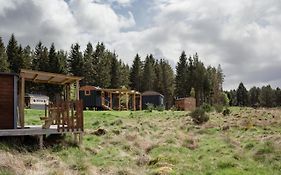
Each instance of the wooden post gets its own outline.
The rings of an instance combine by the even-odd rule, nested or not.
[[[140,94],[139,109],[140,110],[142,110],[142,95]]]
[[[43,135],[39,135],[38,137],[39,143],[39,148],[42,149],[43,149]]]
[[[133,110],[136,111],[136,94],[134,92],[133,97]]]
[[[121,96],[119,91],[119,97],[118,101],[119,99],[118,108],[120,111],[121,107]]]
[[[83,133],[80,133],[79,136],[79,145],[82,145],[83,143]]]
[[[128,110],[129,106],[129,94],[128,93],[124,94],[126,95],[126,110]]]
[[[20,105],[20,111],[19,109],[20,113],[20,124],[21,128],[24,128],[24,104],[25,88],[25,78],[23,77],[21,77],[20,92],[20,102],[19,107]]]
[[[112,92],[108,92],[110,93],[110,106],[109,106],[112,110],[113,108],[113,104],[112,103],[113,101],[112,96],[113,98]]]
[[[66,87],[66,101],[70,101],[70,84],[67,84]]]
[[[79,92],[80,88],[79,81],[78,79],[76,82],[76,100],[79,100]]]

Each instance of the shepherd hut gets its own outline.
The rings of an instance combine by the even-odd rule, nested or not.
[[[155,106],[154,107],[160,106],[164,106],[164,96],[161,94],[157,92],[153,91],[146,91],[142,93],[142,105],[145,110],[147,108],[147,104],[151,104]]]

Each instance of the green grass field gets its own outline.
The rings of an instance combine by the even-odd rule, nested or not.
[[[102,112],[84,111],[85,132],[82,146],[78,147],[70,143],[70,135],[51,146],[46,146],[45,150],[28,150],[11,147],[6,143],[0,143],[0,173],[5,174],[113,174],[119,175],[129,174],[200,174],[205,175],[210,174],[248,174],[281,175],[281,110],[271,109],[231,108],[231,114],[227,116],[213,112],[209,114],[210,120],[201,126],[194,125],[187,112],[157,111],[149,112],[145,111],[137,112]],[[40,124],[39,117],[44,115],[44,111],[26,110],[27,124]],[[98,129],[103,129],[103,135],[96,135]]]

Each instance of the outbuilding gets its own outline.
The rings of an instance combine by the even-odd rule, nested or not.
[[[196,99],[193,97],[188,97],[186,98],[180,98],[175,100],[175,107],[179,110],[187,111],[191,111],[195,109],[196,107]]]
[[[162,106],[164,106],[164,96],[158,92],[152,91],[146,91],[142,93],[142,105],[145,110],[147,108],[147,104],[151,104],[155,107]]]
[[[18,83],[17,83],[19,78],[18,75],[9,73],[0,73],[0,88],[1,86],[0,93],[0,129],[13,129],[17,128],[17,118],[18,114],[17,110],[18,102]]]

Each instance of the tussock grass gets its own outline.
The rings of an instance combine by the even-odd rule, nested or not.
[[[209,112],[209,121],[199,126],[194,124],[188,112],[164,111],[138,111],[134,112],[126,111],[84,111],[85,134],[82,147],[77,147],[67,142],[68,136],[49,145],[44,150],[30,149],[30,144],[12,144],[20,142],[6,142],[0,141],[0,174],[125,174],[131,175],[158,174],[256,174],[280,174],[281,170],[281,127],[281,109],[256,109],[235,107],[230,109],[230,114],[226,117],[215,112]],[[44,115],[44,111],[26,110],[27,124],[40,124],[39,116]],[[101,134],[94,134],[100,129],[107,131]]]

